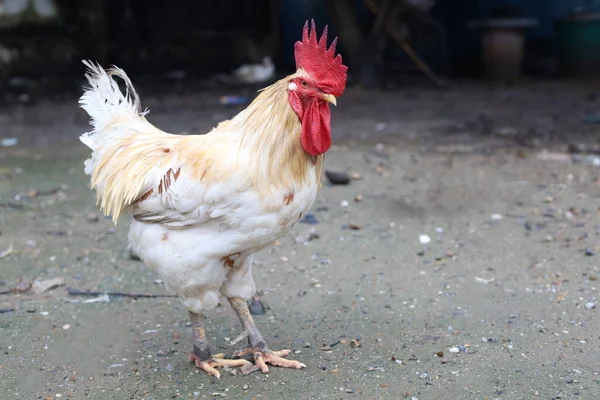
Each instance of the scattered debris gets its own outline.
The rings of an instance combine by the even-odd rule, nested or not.
[[[3,259],[7,257],[13,253],[14,249],[12,244],[10,244],[6,249],[1,252],[0,253],[0,259]]]
[[[350,177],[347,173],[343,172],[339,172],[326,170],[325,174],[330,183],[334,185],[348,185],[350,182]]]
[[[88,222],[93,223],[98,222],[100,219],[100,215],[99,217],[98,213],[89,213],[88,215],[87,213],[86,219]]]
[[[249,307],[250,313],[253,315],[262,315],[266,314],[266,309],[259,296],[255,295],[256,296],[253,296],[250,302]]]
[[[97,297],[83,301],[83,303],[109,303],[110,301],[109,295],[105,293]]]
[[[600,166],[600,156],[594,155],[575,155],[571,158],[574,163],[578,163],[586,165],[599,166]]]
[[[320,238],[320,235],[316,232],[314,228],[311,229],[311,230],[295,237],[294,239],[295,243],[300,244],[300,243],[305,244],[309,242]]]
[[[487,279],[476,276],[475,279],[475,281],[480,283],[487,284],[492,282],[496,279],[494,277]]]
[[[139,293],[117,292],[110,292],[88,291],[81,291],[77,289],[71,288],[67,288],[68,295],[91,296],[101,296],[103,295],[119,297],[142,298],[161,298],[165,297],[168,298],[172,298],[177,297],[177,295],[171,294],[149,294]]]
[[[543,150],[543,151],[537,154],[536,158],[541,161],[548,161],[567,162],[571,162],[571,157],[569,154],[563,153],[558,153],[550,152],[546,150]]]
[[[248,337],[248,332],[244,330],[242,333],[241,333],[235,338],[228,343],[230,344],[228,345],[233,346],[237,344]]]
[[[350,341],[350,345],[352,348],[356,348],[361,347],[361,342],[357,339],[353,339]]]
[[[299,221],[302,223],[312,225],[318,224],[318,222],[316,218],[313,214],[307,214]]]
[[[57,287],[64,285],[65,281],[64,277],[59,277],[55,278],[42,281],[34,281],[31,288],[32,292],[36,294],[40,294]]]
[[[421,234],[419,237],[419,240],[421,244],[427,244],[431,242],[431,237],[425,234]]]
[[[4,138],[0,140],[0,146],[5,147],[9,147],[16,146],[18,143],[18,138]]]
[[[15,308],[14,307],[11,307],[7,308],[0,308],[0,314],[15,311]]]
[[[54,188],[46,190],[32,190],[26,193],[22,196],[19,197],[22,197],[32,199],[45,196],[50,196],[58,193],[63,191],[65,188],[61,186],[61,187]]]
[[[11,291],[13,292],[20,293],[28,291],[31,289],[32,283],[30,279],[27,279],[23,277],[21,277],[14,286]]]
[[[588,256],[594,256],[595,253],[594,252],[591,248],[586,248],[584,252],[585,255]]]

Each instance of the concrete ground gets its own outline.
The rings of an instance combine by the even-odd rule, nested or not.
[[[268,312],[254,318],[273,349],[288,348],[309,367],[300,371],[272,368],[268,375],[223,372],[220,381],[199,372],[187,359],[192,344],[187,314],[176,298],[85,297],[69,295],[65,289],[165,294],[156,275],[126,252],[126,219],[116,227],[97,214],[82,164],[88,153],[76,136],[87,129],[85,115],[72,101],[41,101],[35,105],[10,107],[0,110],[4,138],[19,137],[18,146],[0,148],[0,292],[0,328],[0,399],[313,399],[600,399],[600,336],[598,280],[600,273],[600,169],[594,156],[567,153],[569,142],[572,151],[597,146],[599,128],[585,118],[600,110],[597,91],[590,83],[531,83],[509,88],[461,85],[444,92],[411,88],[391,93],[347,92],[333,111],[334,146],[326,158],[326,169],[359,174],[348,186],[324,185],[312,210],[315,224],[300,223],[278,243],[256,255],[255,279]],[[142,102],[152,110],[149,120],[168,131],[202,133],[237,110],[219,107],[216,93],[154,96],[142,92]],[[209,314],[207,334],[214,350],[232,354],[228,341],[239,333],[238,321],[227,305]],[[66,285],[37,294],[27,288],[32,279],[42,281],[62,277]]]

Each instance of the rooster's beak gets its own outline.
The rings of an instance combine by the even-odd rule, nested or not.
[[[331,94],[324,94],[323,97],[323,99],[332,104],[335,106],[337,106],[337,101],[335,96]]]

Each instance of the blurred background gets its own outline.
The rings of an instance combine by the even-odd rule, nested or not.
[[[598,398],[600,338],[597,314],[600,241],[600,0],[0,0],[0,398],[188,399],[221,397],[251,399],[351,398],[364,399]],[[326,157],[327,178],[312,209],[281,241],[257,255],[255,277],[267,314],[256,318],[274,347],[290,347],[309,368],[300,372],[273,371],[271,377],[228,375],[218,382],[199,375],[186,356],[191,335],[185,311],[176,299],[152,299],[153,294],[165,294],[161,280],[126,248],[127,221],[115,226],[97,210],[83,164],[90,152],[77,138],[90,129],[87,114],[77,106],[85,81],[83,58],[123,68],[132,80],[151,123],[169,133],[204,133],[248,106],[258,90],[295,70],[293,44],[301,38],[302,25],[313,17],[320,33],[327,23],[349,72],[347,89],[331,112],[333,145]],[[228,309],[218,308],[210,317],[208,335],[219,351],[230,352],[228,339],[238,336],[237,322]]]
[[[151,76],[166,81],[205,80],[217,74],[228,73],[243,64],[260,63],[269,56],[279,73],[294,70],[292,45],[298,38],[300,28],[307,19],[314,18],[319,27],[329,24],[332,33],[340,36],[340,50],[349,66],[354,83],[369,88],[384,88],[422,77],[441,85],[445,79],[468,78],[514,79],[522,75],[547,78],[597,75],[600,70],[600,16],[600,0],[533,0],[525,2],[516,0],[347,0],[258,0],[250,2],[231,0],[171,1],[127,0],[121,1],[99,0],[82,1],[64,0],[1,0],[0,5],[0,83],[5,99],[12,94],[52,94],[54,90],[74,88],[80,81],[82,69],[80,59],[86,58],[121,66],[134,76]]]

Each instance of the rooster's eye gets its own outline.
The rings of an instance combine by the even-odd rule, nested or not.
[[[301,85],[304,89],[305,88],[308,86],[308,83],[304,80],[301,81]]]

